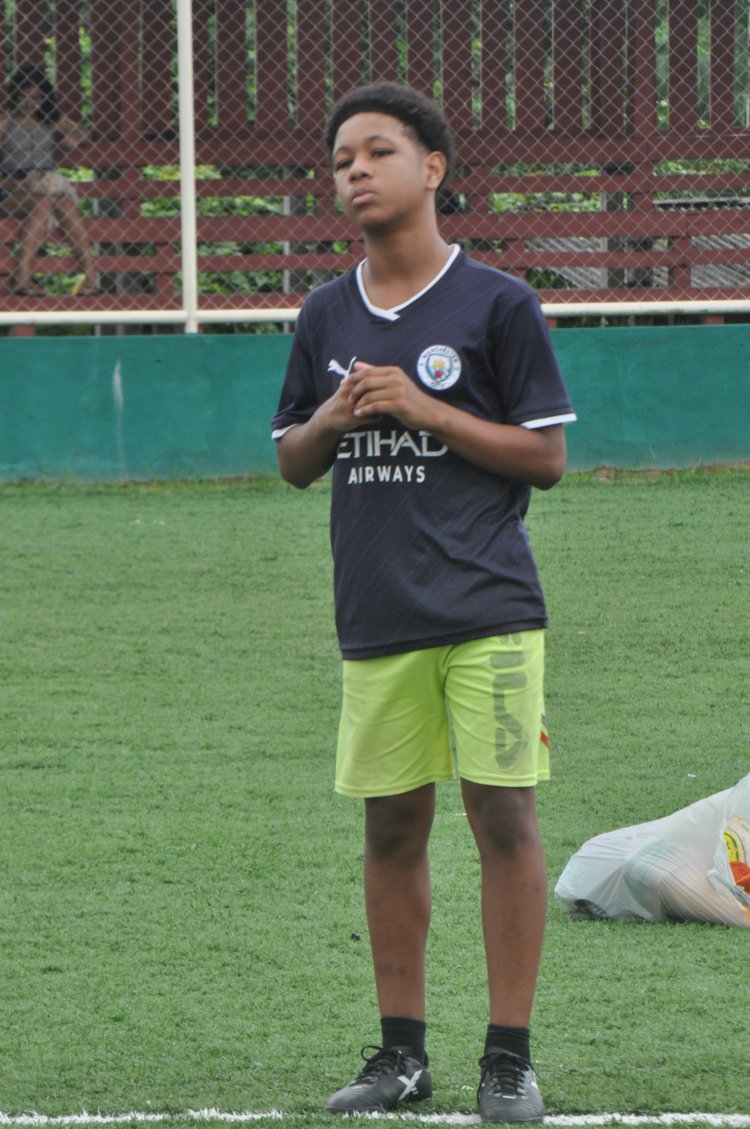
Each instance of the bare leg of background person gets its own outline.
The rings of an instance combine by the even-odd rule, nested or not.
[[[51,198],[38,196],[29,196],[30,211],[21,219],[21,233],[19,257],[15,276],[14,289],[33,289],[31,278],[31,266],[33,259],[46,236],[53,207]]]
[[[97,287],[96,267],[87,233],[76,203],[72,200],[64,196],[58,196],[55,201],[55,207],[63,232],[71,244],[75,255],[85,276],[82,288],[84,293],[95,291]]]

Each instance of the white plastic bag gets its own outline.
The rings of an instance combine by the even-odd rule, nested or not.
[[[733,788],[707,797],[664,818],[602,834],[587,841],[569,860],[555,887],[555,894],[572,915],[627,920],[638,919],[647,921],[682,920],[738,925],[750,929],[750,896],[734,882],[728,846],[734,858],[750,864],[750,773]]]

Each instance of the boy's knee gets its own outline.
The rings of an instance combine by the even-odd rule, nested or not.
[[[499,825],[492,825],[483,829],[476,837],[477,843],[481,850],[500,856],[515,857],[537,849],[541,844],[538,829],[535,823],[524,821]]]
[[[465,796],[467,813],[479,850],[511,856],[536,847],[540,842],[534,799],[533,789],[486,787],[479,786],[469,790]]]
[[[426,848],[429,837],[434,807],[431,797],[426,797],[415,792],[388,797],[371,798],[365,801],[365,841],[371,856],[382,861],[402,855],[421,854]]]

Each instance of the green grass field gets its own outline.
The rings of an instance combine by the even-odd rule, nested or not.
[[[361,892],[361,809],[331,790],[339,694],[339,659],[332,622],[326,484],[299,494],[270,479],[252,482],[87,488],[21,485],[0,487],[0,860],[0,1109],[4,1114],[144,1111],[281,1111],[308,1124],[331,1125],[318,1111],[324,1098],[355,1073],[360,1046],[379,1037]],[[750,473],[730,470],[654,476],[571,476],[549,494],[535,494],[529,524],[550,607],[548,686],[555,776],[539,793],[551,888],[572,851],[596,832],[654,818],[733,784],[748,771],[747,658],[748,654],[747,525]],[[538,1070],[549,1113],[750,1113],[749,931],[698,925],[663,926],[572,921],[553,900],[533,1027]],[[427,1112],[472,1114],[486,1008],[478,903],[478,867],[456,785],[442,787],[433,841],[434,917],[429,949],[430,1049],[437,1092]]]

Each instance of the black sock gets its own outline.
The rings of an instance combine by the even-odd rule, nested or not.
[[[416,1019],[400,1017],[381,1017],[381,1026],[383,1047],[387,1049],[393,1047],[406,1048],[416,1058],[421,1062],[426,1062],[425,1045],[426,1022]]]
[[[485,1055],[491,1051],[500,1050],[511,1052],[530,1064],[531,1060],[530,1049],[530,1033],[528,1028],[520,1028],[506,1027],[489,1023],[485,1043]]]

